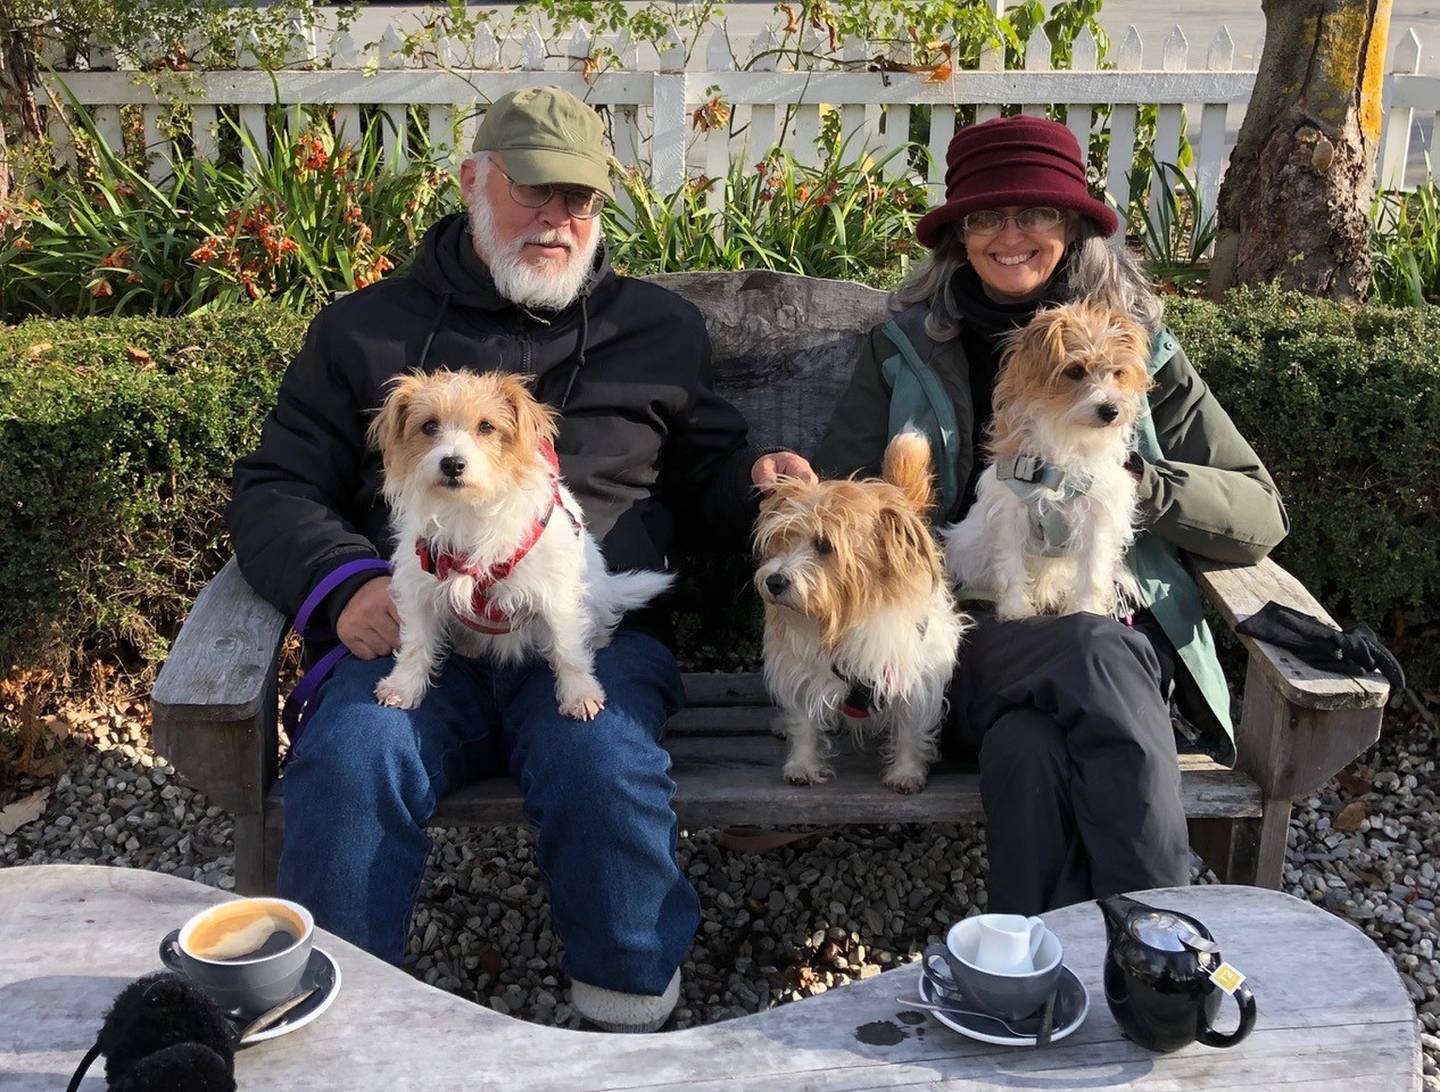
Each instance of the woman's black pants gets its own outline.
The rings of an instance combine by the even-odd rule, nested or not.
[[[1000,622],[981,612],[961,648],[961,663],[952,682],[945,736],[946,752],[978,758],[989,862],[988,910],[1029,914],[1112,893],[1188,883],[1190,858],[1173,727],[1167,705],[1178,657],[1150,615],[1137,615],[1134,627],[1090,613]]]

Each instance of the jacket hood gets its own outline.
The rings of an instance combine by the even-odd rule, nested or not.
[[[475,251],[471,240],[468,216],[463,210],[448,215],[439,220],[427,231],[410,274],[424,286],[437,294],[450,297],[454,304],[492,311],[503,311],[515,308],[517,304],[499,294],[488,268]],[[591,269],[580,291],[580,298],[588,296],[597,285],[612,274],[606,241],[601,238]]]

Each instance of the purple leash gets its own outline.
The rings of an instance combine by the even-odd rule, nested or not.
[[[281,718],[291,746],[286,759],[293,751],[312,711],[311,702],[329,674],[349,653],[343,643],[338,643],[305,672],[285,701]],[[342,564],[321,579],[303,602],[292,624],[294,631],[306,640],[334,640],[336,635],[330,630],[309,631],[310,618],[323,600],[341,584],[356,574],[367,571],[390,571],[389,563],[378,558],[364,558]]]

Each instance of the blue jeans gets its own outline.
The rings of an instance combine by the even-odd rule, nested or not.
[[[476,778],[509,774],[522,790],[524,815],[537,827],[537,861],[548,887],[554,929],[564,945],[563,972],[589,984],[635,994],[661,995],[689,945],[699,921],[697,896],[677,866],[669,755],[660,743],[668,716],[682,703],[683,691],[674,656],[662,643],[646,635],[623,631],[596,658],[596,673],[607,693],[606,707],[594,721],[582,722],[558,714],[553,673],[539,656],[508,668],[451,655],[418,709],[403,711],[379,706],[373,687],[392,667],[392,659],[342,661],[317,694],[317,705],[287,767],[283,781],[286,813],[278,892],[310,908],[318,925],[395,964],[402,962],[412,912],[431,845],[424,826],[446,793]]]

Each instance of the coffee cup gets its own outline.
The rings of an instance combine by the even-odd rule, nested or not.
[[[200,987],[222,1008],[243,1018],[255,1017],[286,1000],[298,990],[310,957],[314,930],[313,916],[302,905],[278,898],[248,898],[227,902],[202,910],[164,938],[160,945],[160,958],[165,965]]]
[[[1063,968],[1063,947],[1057,936],[1036,919],[1026,919],[1011,915],[975,915],[954,925],[947,933],[945,943],[929,945],[923,957],[923,971],[937,989],[940,1002],[953,1001],[1004,1020],[1020,1020],[1034,1014],[1055,990]],[[1018,960],[1019,941],[1024,936],[1025,961]],[[1023,932],[1017,923],[1025,923]],[[994,966],[987,959],[997,960]]]

